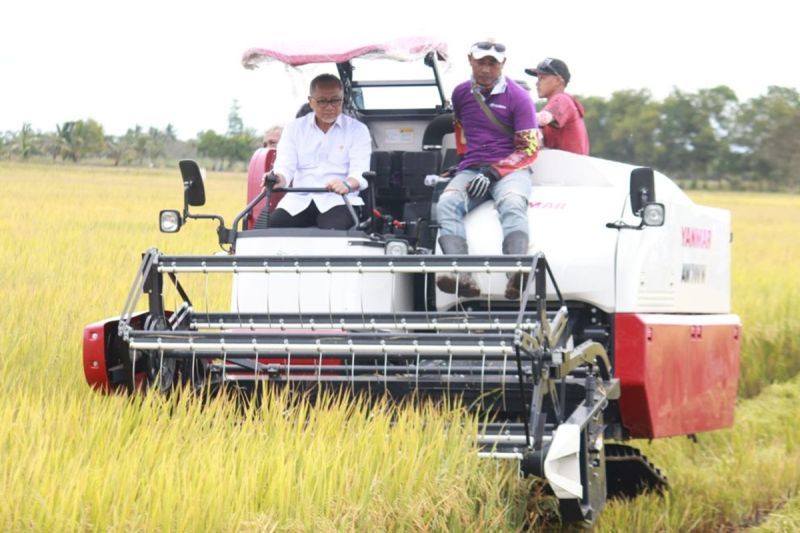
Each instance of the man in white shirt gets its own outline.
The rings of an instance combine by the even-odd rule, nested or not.
[[[289,183],[298,188],[326,188],[328,193],[287,193],[270,216],[269,227],[302,227],[317,226],[324,229],[348,229],[355,223],[341,195],[347,194],[352,206],[364,205],[358,191],[369,186],[362,175],[369,170],[371,151],[371,140],[368,128],[359,121],[342,114],[343,100],[343,85],[335,75],[323,74],[311,81],[308,101],[313,112],[296,119],[285,128],[277,147],[277,155],[273,170],[278,179],[275,187],[284,187]]]

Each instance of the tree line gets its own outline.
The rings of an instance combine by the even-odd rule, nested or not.
[[[762,95],[741,102],[727,85],[690,92],[675,89],[663,100],[655,100],[648,90],[626,90],[613,93],[610,97],[578,96],[586,108],[585,118],[591,141],[591,155],[599,157],[653,167],[693,187],[711,186],[738,189],[800,191],[800,95],[796,89],[772,86]],[[102,125],[92,119],[57,124],[55,132],[37,132],[24,123],[21,130],[0,133],[0,159],[26,159],[48,157],[55,160],[78,162],[91,158],[100,158],[115,165],[172,165],[177,158],[201,156],[210,159],[214,168],[223,169],[247,160],[261,141],[254,129],[246,128],[240,115],[238,102],[234,101],[228,117],[228,129],[224,134],[207,129],[188,141],[177,140],[174,128],[168,124],[164,129],[135,127],[120,136],[105,135]]]
[[[735,189],[800,191],[800,94],[793,88],[770,86],[766,94],[741,102],[732,90],[724,85],[691,93],[675,89],[662,101],[655,101],[646,90],[614,92],[610,98],[586,97],[581,99],[586,109],[585,118],[590,137],[592,155],[654,167],[671,177],[698,187],[714,182]]]
[[[128,129],[124,135],[105,135],[103,126],[92,118],[57,124],[55,131],[46,132],[34,131],[30,124],[25,123],[19,131],[7,131],[0,134],[0,159],[29,160],[47,158],[56,161],[79,163],[88,160],[94,162],[98,160],[118,166],[158,166],[173,165],[176,159],[207,157],[215,170],[230,169],[235,163],[249,160],[255,147],[260,146],[260,138],[253,129],[246,129],[240,115],[238,102],[234,101],[228,119],[229,124],[227,133],[219,134],[212,130],[200,131],[195,139],[179,140],[173,125],[169,124],[163,129],[149,127],[146,131],[140,124]]]

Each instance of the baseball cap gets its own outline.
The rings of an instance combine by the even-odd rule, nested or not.
[[[473,44],[470,48],[470,54],[474,59],[479,60],[488,56],[494,57],[499,62],[503,62],[505,58],[506,47],[502,44],[491,41],[481,41]]]
[[[526,73],[532,76],[537,76],[540,74],[544,74],[559,75],[567,84],[570,80],[570,73],[566,64],[561,60],[553,58],[546,58],[534,68],[529,68],[525,69]]]

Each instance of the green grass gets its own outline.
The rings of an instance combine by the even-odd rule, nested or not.
[[[765,520],[753,529],[760,533],[780,533],[800,531],[800,494],[795,494],[792,498],[787,500],[778,508],[767,516],[763,517]]]
[[[800,426],[796,423],[800,393],[800,376],[788,382],[769,386],[756,398],[740,401],[736,413],[736,423],[732,429],[699,435],[697,444],[685,438],[676,438],[636,444],[652,461],[669,474],[670,489],[664,496],[646,495],[629,502],[611,501],[601,516],[598,531],[619,531],[622,526],[631,531],[692,531],[731,530],[754,522],[789,498],[800,494]]]

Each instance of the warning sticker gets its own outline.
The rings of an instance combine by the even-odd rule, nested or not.
[[[385,137],[385,142],[389,144],[413,144],[414,140],[414,128],[410,127],[403,128],[390,128],[386,130]]]

